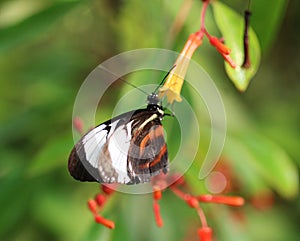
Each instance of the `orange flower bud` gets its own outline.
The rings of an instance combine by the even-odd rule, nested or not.
[[[101,216],[97,214],[95,216],[95,220],[96,222],[105,226],[111,229],[115,228],[115,223],[113,221],[106,219]]]
[[[187,194],[185,197],[185,200],[188,205],[193,208],[197,208],[199,207],[199,203],[196,197]]]
[[[231,58],[229,54],[230,54],[231,50],[231,49],[226,46],[226,45],[221,42],[221,40],[216,37],[212,36],[211,36],[206,32],[207,37],[209,38],[210,44],[216,48],[218,52],[222,55],[224,59],[232,68],[236,68],[237,65],[236,64]]]
[[[244,205],[244,200],[242,197],[234,196],[222,196],[206,194],[207,195],[201,195],[197,197],[197,200],[201,202],[204,202],[219,203],[234,206],[240,206]]]
[[[217,38],[213,36],[209,36],[209,40],[211,44],[212,45],[222,54],[228,55],[229,53],[230,55],[231,50]]]
[[[163,225],[163,221],[160,214],[160,208],[159,204],[155,201],[153,204],[153,209],[156,223],[158,227],[162,227]]]
[[[154,200],[158,200],[161,199],[162,195],[162,194],[161,190],[159,186],[155,185],[154,187],[153,185],[153,196]]]
[[[89,208],[91,212],[96,213],[98,206],[96,201],[92,199],[91,199],[89,200],[88,201],[88,208]]]
[[[100,207],[102,207],[106,201],[106,197],[102,194],[97,194],[95,198],[95,200]]]
[[[211,241],[212,239],[212,229],[209,227],[203,227],[199,229],[198,230],[198,236],[199,234],[200,241]]]
[[[110,195],[116,191],[113,189],[113,185],[111,189],[108,185],[101,185],[101,188],[103,192],[107,195]]]
[[[83,131],[83,124],[82,120],[78,117],[75,117],[73,120],[73,125],[77,132],[82,135],[84,134]]]

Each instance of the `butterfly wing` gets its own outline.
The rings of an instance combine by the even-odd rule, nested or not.
[[[168,166],[168,155],[166,141],[165,143],[163,128],[160,119],[155,117],[155,113],[142,120],[143,119],[139,118],[139,122],[137,122],[133,129],[133,133],[130,147],[128,153],[128,170],[132,179],[134,183],[145,182],[150,181],[150,177],[157,175],[161,171],[166,174]]]
[[[160,170],[166,173],[168,162],[167,147],[163,135],[163,129],[160,120],[154,110],[142,109],[141,110],[129,112],[121,115],[101,124],[93,129],[80,139],[71,152],[68,163],[69,173],[76,179],[82,181],[94,181],[104,183],[119,183],[132,184],[149,181],[151,176],[158,174]]]

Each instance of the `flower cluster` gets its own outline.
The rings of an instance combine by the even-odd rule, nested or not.
[[[201,23],[200,30],[190,35],[183,49],[177,59],[164,84],[159,91],[159,97],[162,98],[166,95],[168,103],[173,104],[174,101],[180,102],[181,100],[180,93],[189,64],[190,60],[192,57],[195,51],[202,43],[204,36],[208,38],[210,43],[223,57],[226,62],[233,68],[237,67],[236,63],[232,60],[230,56],[231,50],[225,45],[223,40],[209,34],[205,26],[205,19],[207,8],[210,3],[210,0],[205,0],[207,1],[203,1],[203,5],[201,13]]]
[[[206,218],[204,213],[199,203],[216,203],[229,205],[234,206],[241,206],[244,204],[244,200],[242,197],[230,196],[222,196],[206,194],[204,195],[193,195],[183,190],[186,185],[186,182],[183,176],[179,177],[178,175],[173,175],[170,180],[174,182],[170,184],[164,182],[164,180],[160,177],[160,179],[154,178],[154,182],[153,189],[153,203],[154,213],[156,221],[158,227],[161,227],[163,224],[161,216],[160,216],[158,200],[162,198],[162,190],[164,190],[165,185],[169,185],[167,189],[174,193],[177,197],[184,201],[188,206],[194,209],[197,213],[201,222],[201,226],[198,230],[198,234],[200,241],[212,241],[212,228],[208,226]]]
[[[242,206],[244,203],[244,198],[236,196],[214,195],[209,194],[197,195],[193,195],[185,191],[185,187],[187,187],[187,183],[183,176],[176,175],[176,174],[169,176],[169,177],[163,174],[154,177],[152,181],[153,193],[153,209],[155,221],[158,227],[163,227],[164,223],[160,211],[160,207],[159,202],[162,198],[163,191],[171,191],[175,196],[179,198],[190,207],[194,209],[199,217],[201,224],[198,230],[199,241],[211,241],[213,232],[212,228],[207,223],[206,217],[200,204],[203,203],[212,203],[223,204],[233,206]],[[112,189],[104,185],[101,185],[102,192],[96,195],[94,199],[90,199],[88,202],[88,206],[90,210],[93,214],[96,222],[105,226],[109,228],[114,228],[115,226],[114,222],[110,220],[104,218],[99,214],[101,211],[109,196],[113,193]]]
[[[88,202],[88,207],[94,216],[96,222],[105,226],[111,229],[113,229],[115,226],[114,222],[110,220],[106,219],[100,215],[101,212],[106,203],[110,196],[114,193],[114,189],[112,189],[105,185],[101,185],[102,192],[96,195],[94,199],[89,199]]]

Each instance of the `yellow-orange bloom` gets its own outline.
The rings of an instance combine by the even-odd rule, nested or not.
[[[159,90],[159,98],[167,97],[167,101],[171,104],[175,101],[179,102],[182,101],[180,94],[184,80],[189,64],[191,58],[195,50],[201,45],[202,41],[202,36],[198,33],[191,34],[183,49],[175,62],[174,67],[170,72],[166,79],[165,83]]]

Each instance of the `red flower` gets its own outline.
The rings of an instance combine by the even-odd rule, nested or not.
[[[88,207],[94,216],[96,222],[105,226],[111,229],[115,228],[115,225],[113,221],[103,218],[100,214],[100,213],[102,209],[105,205],[110,195],[114,193],[114,190],[104,185],[101,185],[101,189],[103,193],[100,193],[94,196],[96,197],[93,199],[88,200]]]

